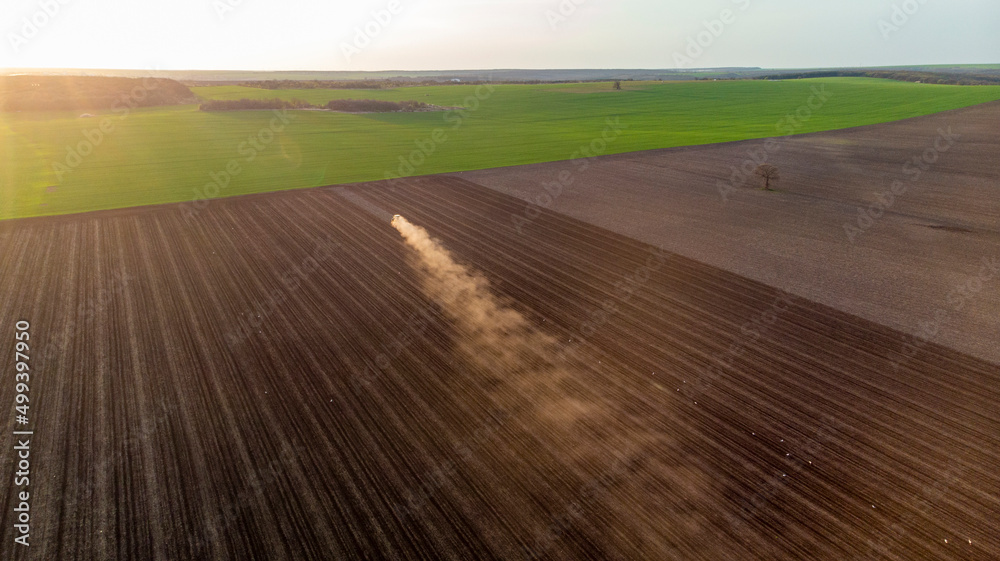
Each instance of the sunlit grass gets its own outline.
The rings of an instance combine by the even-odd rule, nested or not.
[[[491,93],[485,86],[464,85],[373,90],[265,90],[228,86],[193,89],[205,99],[298,98],[318,104],[339,98],[422,101],[443,106],[479,106],[464,113],[448,112],[351,115],[317,111],[297,111],[289,124],[248,161],[247,139],[268,129],[275,115],[268,111],[205,113],[194,105],[136,110],[127,116],[109,111],[84,120],[74,113],[0,113],[0,146],[3,150],[0,174],[0,219],[190,200],[233,160],[241,170],[218,195],[223,196],[379,179],[398,170],[400,156],[407,157],[422,144],[426,152],[415,173],[428,174],[566,159],[601,135],[608,118],[615,115],[626,128],[605,150],[610,153],[777,136],[789,130],[776,125],[809,102],[816,88],[829,92],[829,98],[794,129],[797,134],[897,120],[1000,99],[1000,87],[940,86],[855,78],[833,78],[795,81],[626,82],[624,91],[613,91],[610,84],[496,85]],[[106,117],[115,129],[73,168],[67,164],[68,147],[78,147]],[[443,143],[431,140],[436,128],[447,138]],[[59,178],[55,164],[66,166]]]

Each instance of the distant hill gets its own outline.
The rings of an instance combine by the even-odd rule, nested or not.
[[[834,70],[788,73],[766,75],[760,78],[774,80],[840,77],[856,77],[875,78],[918,83],[953,85],[1000,85],[1000,73],[985,71],[950,71],[945,72],[937,71],[923,71],[908,69],[896,70]]]
[[[149,75],[170,78],[187,83],[216,84],[261,81],[351,81],[357,80],[415,82],[433,81],[444,82],[455,80],[481,82],[579,82],[621,80],[689,80],[707,77],[751,77],[767,71],[757,68],[714,68],[709,69],[509,69],[412,71],[392,70],[366,72],[362,71],[236,71],[214,70],[170,71],[114,70],[59,69],[41,71],[23,71],[35,74],[114,76],[131,77]]]
[[[942,75],[946,83],[960,84],[979,83],[992,83],[992,77],[1000,77],[1000,64],[980,64],[975,65],[940,65],[869,67],[768,69],[756,67],[656,69],[504,69],[407,71],[401,70],[367,71],[319,71],[161,70],[58,69],[30,70],[2,69],[0,74],[29,74],[37,76],[69,76],[134,78],[153,75],[159,78],[175,80],[190,86],[241,84],[270,89],[303,89],[313,87],[346,89],[353,88],[372,89],[438,83],[517,83],[625,81],[660,81],[753,79],[790,76],[857,76],[880,73],[877,77],[890,77],[886,73],[894,74],[891,79],[937,82]],[[911,78],[918,73],[926,73],[924,77]]]
[[[172,79],[77,76],[56,76],[17,75],[13,76],[0,76],[0,111],[40,111],[63,110],[112,109],[122,107],[143,107],[192,103],[197,99],[188,87]]]

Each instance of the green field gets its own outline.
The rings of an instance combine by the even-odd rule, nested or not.
[[[337,98],[416,100],[443,106],[472,106],[464,114],[445,112],[350,115],[316,111],[290,112],[294,119],[269,143],[258,142],[258,150],[243,142],[267,129],[274,116],[271,112],[204,113],[192,105],[95,114],[95,118],[80,118],[78,113],[0,113],[0,219],[76,212],[190,200],[233,161],[240,169],[224,188],[209,195],[224,196],[378,179],[398,170],[401,157],[409,157],[420,143],[430,152],[412,173],[428,174],[567,159],[603,134],[609,116],[616,116],[626,128],[603,152],[612,153],[776,136],[789,132],[806,133],[896,120],[1000,99],[1000,87],[943,86],[849,78],[790,81],[626,82],[624,91],[612,91],[609,84],[497,85],[492,93],[469,85],[403,88],[394,90],[263,90],[231,86],[192,88],[205,99],[300,98],[319,104]],[[795,128],[775,126],[810,101],[813,88],[824,88],[831,97]],[[68,147],[95,145],[92,152],[78,159],[68,155]],[[105,117],[114,130],[100,137],[94,131]],[[431,140],[435,130],[447,137],[442,143]]]

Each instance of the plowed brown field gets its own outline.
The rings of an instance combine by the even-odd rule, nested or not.
[[[767,141],[757,140],[614,155],[577,162],[558,162],[459,173],[463,179],[532,201],[547,203],[548,209],[785,290],[806,298],[1000,365],[1000,164],[1000,101],[881,125],[780,138],[770,149]],[[731,182],[733,170],[752,168],[764,157],[782,171],[774,192],[763,192],[754,180]],[[542,184],[552,185],[565,172],[566,185],[553,199]],[[994,270],[983,273],[983,260],[991,260]],[[525,217],[524,204],[516,216]],[[533,233],[530,223],[521,229]]]
[[[524,207],[519,201],[454,178],[431,177],[394,186],[378,184],[216,200],[190,222],[173,206],[11,222],[0,225],[0,316],[9,337],[18,318],[32,322],[32,529],[30,550],[13,544],[13,496],[8,495],[1,514],[3,559],[618,559],[988,560],[1000,558],[1000,443],[1000,388],[996,367],[931,343],[896,369],[905,337],[898,332],[560,215],[543,213],[525,236],[510,229],[510,216]],[[402,214],[443,243],[460,262],[484,274],[500,301],[521,313],[554,346],[526,350],[517,370],[470,354],[454,321],[424,292],[409,248],[380,212]],[[0,404],[13,403],[13,382],[0,385]],[[13,462],[3,462],[0,481],[13,480]],[[12,450],[13,417],[0,445]]]

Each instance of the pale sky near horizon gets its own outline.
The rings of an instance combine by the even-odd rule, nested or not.
[[[0,68],[115,68],[172,70],[439,70],[505,68],[695,68],[745,66],[775,68],[1000,63],[1000,2],[994,0],[699,0],[398,0],[398,13],[379,23],[371,13],[388,9],[391,0],[328,2],[320,0],[178,0],[144,3],[126,0],[8,0],[0,10]],[[717,23],[725,9],[732,11],[727,23]],[[357,34],[366,28],[373,32],[367,42]],[[688,50],[700,36],[702,46]]]

